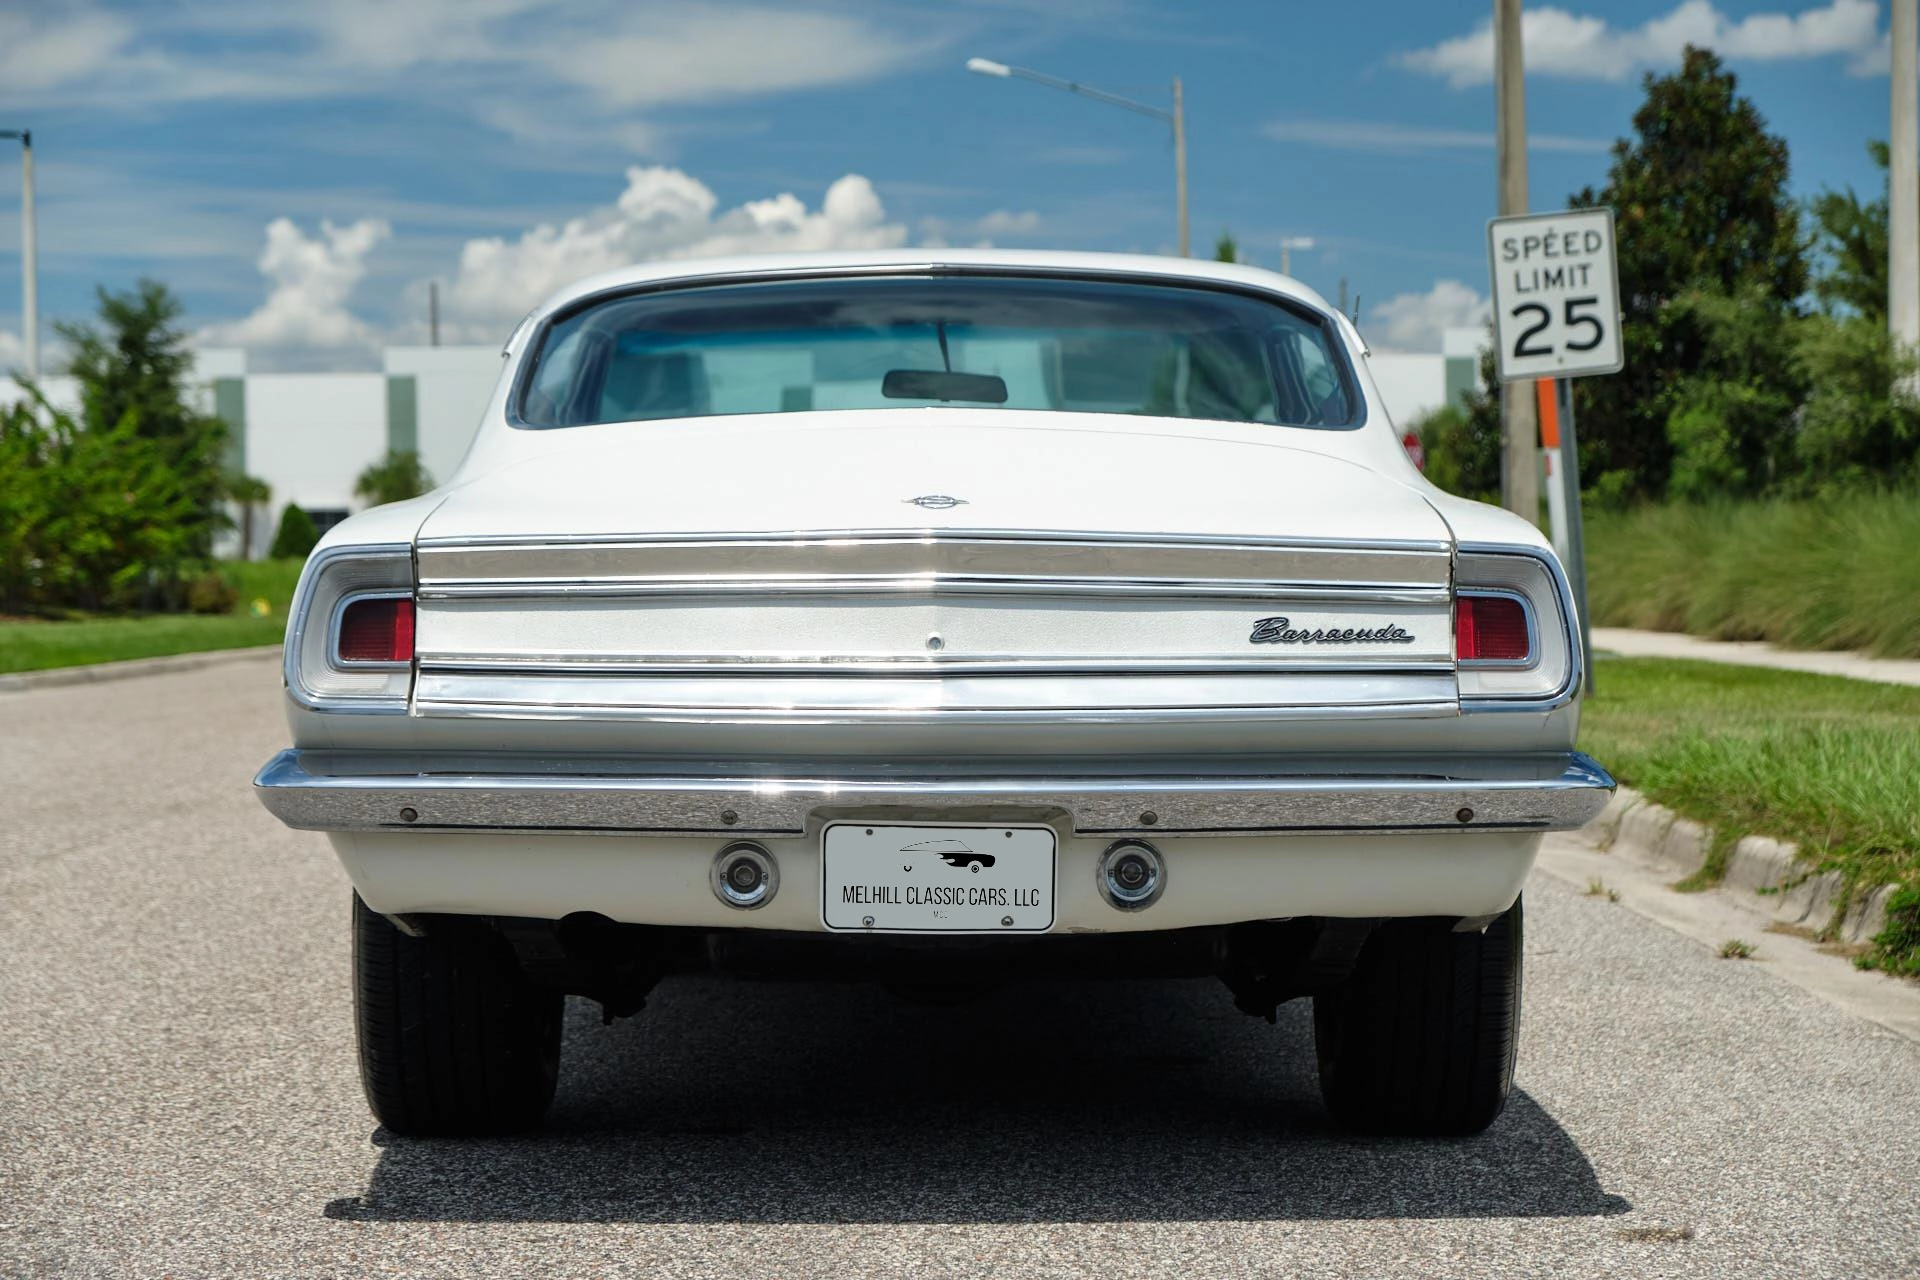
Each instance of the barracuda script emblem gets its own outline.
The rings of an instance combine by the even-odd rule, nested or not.
[[[1255,644],[1412,644],[1416,638],[1396,624],[1373,628],[1332,627],[1311,629],[1295,628],[1287,616],[1261,618],[1255,622],[1248,642]]]

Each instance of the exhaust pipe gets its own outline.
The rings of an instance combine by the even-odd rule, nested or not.
[[[757,909],[773,898],[778,888],[778,868],[771,854],[761,845],[747,840],[728,845],[719,852],[712,865],[710,879],[715,896],[726,905],[741,910]]]
[[[1111,906],[1124,911],[1143,910],[1156,902],[1165,887],[1166,873],[1164,859],[1153,845],[1141,840],[1122,840],[1110,845],[1099,860],[1098,883],[1102,895]]]

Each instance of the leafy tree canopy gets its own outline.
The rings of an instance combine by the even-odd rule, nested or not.
[[[213,532],[229,524],[221,505],[227,486],[222,463],[227,431],[219,418],[193,407],[187,380],[194,359],[179,323],[183,307],[163,284],[143,279],[132,292],[116,293],[97,288],[98,324],[60,323],[54,327],[73,347],[70,371],[80,384],[83,429],[101,435],[118,432],[160,445],[159,456],[174,473],[188,502],[178,528],[198,556],[208,555]]]
[[[1825,191],[1810,202],[1814,246],[1826,268],[1813,284],[1814,294],[1829,311],[1847,311],[1869,320],[1884,322],[1888,305],[1889,219],[1887,195],[1864,203],[1850,187],[1845,192]],[[1889,167],[1889,148],[1885,142],[1873,141],[1868,144],[1870,154],[1884,173]]]
[[[390,450],[383,458],[364,469],[355,481],[354,494],[370,505],[380,505],[416,497],[434,487],[434,480],[424,467],[417,452]]]
[[[1708,323],[1700,307],[1678,303],[1704,293],[1732,298],[1783,325],[1794,317],[1808,279],[1796,205],[1788,194],[1788,153],[1785,141],[1769,132],[1752,102],[1736,93],[1736,78],[1707,50],[1689,47],[1676,73],[1645,78],[1646,99],[1633,118],[1634,137],[1616,142],[1605,188],[1583,190],[1571,200],[1575,207],[1610,206],[1617,216],[1625,366],[1622,373],[1578,383],[1583,475],[1615,496],[1660,496],[1667,487],[1676,450],[1668,426],[1675,414],[1698,409],[1701,393],[1687,384],[1700,376],[1743,384],[1764,405],[1792,398],[1795,374],[1790,362],[1741,363],[1739,356],[1758,357],[1762,343],[1730,352],[1713,350],[1714,337],[1729,327]],[[1753,441],[1727,444],[1728,456],[1753,457]]]

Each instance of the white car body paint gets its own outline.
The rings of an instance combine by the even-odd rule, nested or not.
[[[1545,537],[1517,516],[1435,490],[1407,460],[1352,324],[1298,282],[1250,267],[1148,257],[939,249],[648,264],[589,278],[546,300],[510,338],[500,381],[462,466],[433,494],[359,514],[328,532],[307,572],[358,547],[410,547],[418,584],[418,658],[410,697],[384,714],[354,714],[305,696],[290,664],[292,752],[261,775],[262,798],[290,824],[328,831],[357,889],[375,911],[556,917],[582,910],[642,924],[819,931],[820,830],[840,816],[937,825],[993,813],[1052,823],[1059,836],[1058,932],[1138,931],[1298,916],[1490,916],[1514,901],[1544,830],[1577,826],[1612,784],[1599,770],[1486,828],[1488,762],[1514,762],[1504,781],[1531,788],[1593,764],[1575,756],[1577,658],[1533,696],[1474,705],[1452,660],[1451,590],[1475,547],[1533,566],[1530,606],[1541,629],[1569,628],[1567,598]],[[596,295],[689,283],[927,271],[1068,274],[1252,291],[1317,312],[1345,348],[1365,416],[1355,429],[966,407],[831,410],[530,429],[512,423],[511,396],[545,318]],[[1306,779],[1329,796],[1210,826],[1196,800],[1172,830],[1150,811],[1113,817],[1111,785],[1167,797],[1193,779]],[[1148,910],[1116,911],[1096,892],[1094,864],[1119,834],[1155,841],[1168,862],[1167,889]],[[737,911],[709,891],[714,854],[745,833],[778,859],[782,888],[764,909]],[[1410,638],[1398,652],[1376,643],[1247,646],[1247,626],[1266,615],[1298,615],[1304,628],[1401,626]],[[802,780],[858,798],[855,809],[823,801],[801,815],[753,806]],[[548,782],[644,776],[647,796],[554,798]],[[448,781],[497,780],[486,819],[468,822]],[[1478,798],[1395,803],[1380,797],[1437,777]],[[1008,786],[994,798],[916,785],[958,773]],[[744,582],[727,600],[682,601],[688,579]],[[1019,555],[1052,567],[1016,593],[1004,586]],[[1239,573],[1256,583],[1199,604],[1186,597]],[[959,583],[973,562],[996,564],[992,593]]]

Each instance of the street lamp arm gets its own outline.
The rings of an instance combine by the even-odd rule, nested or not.
[[[1171,124],[1174,118],[1173,112],[1074,81],[1052,76],[1023,67],[1004,65],[1005,74],[1042,84],[1125,109]],[[1000,75],[999,71],[985,72],[981,73]]]

